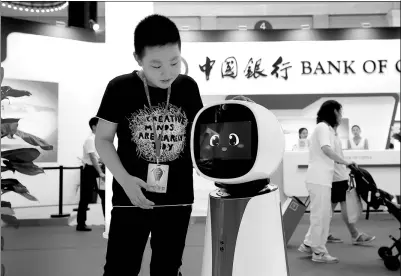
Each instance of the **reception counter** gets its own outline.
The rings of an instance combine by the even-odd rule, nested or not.
[[[356,162],[361,167],[369,171],[379,188],[388,192],[394,195],[400,195],[400,150],[346,150],[344,153],[345,158]],[[282,189],[286,197],[287,196],[307,197],[308,193],[305,186],[305,178],[308,165],[308,160],[309,154],[307,151],[301,152],[290,151],[292,152],[285,152],[283,162],[283,185]]]

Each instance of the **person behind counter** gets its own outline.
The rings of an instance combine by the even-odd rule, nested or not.
[[[346,147],[350,150],[367,150],[369,149],[368,140],[360,135],[361,133],[361,129],[358,125],[354,125],[351,129],[352,133],[354,137],[352,139],[348,139],[348,147]]]
[[[307,139],[308,135],[308,129],[306,128],[300,128],[298,132],[299,134],[299,136],[298,143],[293,146],[293,151],[299,151],[308,150],[310,146],[310,141]]]

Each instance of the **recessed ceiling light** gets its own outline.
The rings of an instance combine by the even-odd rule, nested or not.
[[[10,9],[29,12],[33,12],[40,13],[49,12],[60,11],[64,9],[68,6],[68,2],[54,2],[48,1],[44,4],[41,2],[10,2],[4,1],[1,5],[2,7],[6,7]]]

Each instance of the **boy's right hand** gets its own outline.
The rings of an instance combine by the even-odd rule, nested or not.
[[[142,188],[146,189],[144,190],[149,190],[149,184],[148,184],[141,179],[137,177],[131,176],[129,176],[127,180],[123,181],[125,182],[123,186],[126,193],[130,200],[134,205],[143,209],[153,209],[153,207],[154,203],[148,200],[144,195],[141,189]]]

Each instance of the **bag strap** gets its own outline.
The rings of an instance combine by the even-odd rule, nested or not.
[[[354,179],[354,175],[352,174],[350,174],[349,184],[351,185],[348,185],[352,188],[356,188]]]
[[[304,204],[307,208],[308,207],[310,203],[310,196],[308,196],[305,201]]]
[[[348,187],[347,191],[349,191],[353,189],[356,189],[356,187],[354,179],[354,175],[352,174],[349,175]]]

